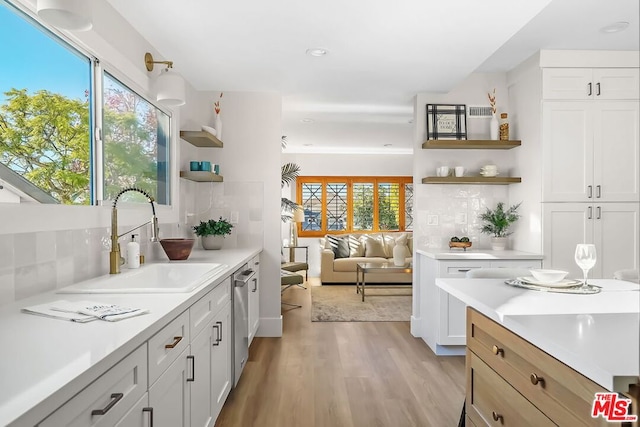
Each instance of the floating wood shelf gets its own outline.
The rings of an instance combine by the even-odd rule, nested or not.
[[[457,177],[449,176],[447,177],[426,177],[422,179],[422,184],[470,184],[493,185],[504,185],[516,183],[521,183],[521,177],[491,177],[475,176]]]
[[[180,171],[180,177],[189,180],[199,182],[223,182],[223,177],[208,171]]]
[[[503,149],[503,150],[515,148],[521,145],[521,140],[427,140],[422,145],[422,149]]]
[[[208,132],[204,131],[180,131],[180,138],[181,138],[195,146],[200,147],[207,147],[222,148],[224,143],[215,136]]]

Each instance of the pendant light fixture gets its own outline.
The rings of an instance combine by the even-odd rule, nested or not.
[[[144,57],[146,69],[150,72],[154,70],[154,63],[162,64],[166,65],[166,68],[162,70],[155,83],[156,91],[156,100],[160,103],[169,106],[180,106],[185,104],[186,95],[184,79],[173,72],[172,73],[173,61],[154,61],[152,54],[147,52]]]
[[[45,22],[59,29],[74,31],[86,31],[92,29],[92,21],[90,5],[91,0],[36,0],[36,7],[37,15]]]

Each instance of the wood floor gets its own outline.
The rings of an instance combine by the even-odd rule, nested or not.
[[[310,322],[311,291],[292,286],[283,294],[283,301],[301,304],[303,308],[291,309],[283,304],[283,338],[255,338],[251,346],[248,360],[237,388],[232,391],[216,423],[216,427],[239,426],[282,427],[370,427],[377,426],[402,427],[406,426],[433,427],[457,426],[464,397],[464,357],[436,357],[423,341],[411,336],[408,322]],[[311,284],[318,283],[318,279],[309,278]]]

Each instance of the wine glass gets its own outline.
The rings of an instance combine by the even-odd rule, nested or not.
[[[595,245],[591,244],[577,244],[575,254],[575,260],[577,265],[582,269],[584,277],[584,281],[582,286],[583,290],[587,288],[587,278],[589,270],[595,266],[596,262],[596,250]]]

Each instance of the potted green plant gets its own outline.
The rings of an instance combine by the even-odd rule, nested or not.
[[[230,235],[233,225],[227,220],[220,217],[219,220],[210,219],[207,221],[202,221],[197,225],[193,227],[195,234],[201,238],[202,248],[209,250],[216,250],[221,249],[226,235]]]
[[[507,239],[513,232],[509,230],[510,226],[517,221],[521,216],[516,212],[522,202],[512,206],[505,210],[504,203],[499,202],[494,210],[487,208],[485,212],[480,215],[479,219],[483,221],[481,232],[492,236],[491,246],[493,250],[505,250],[507,245]]]

